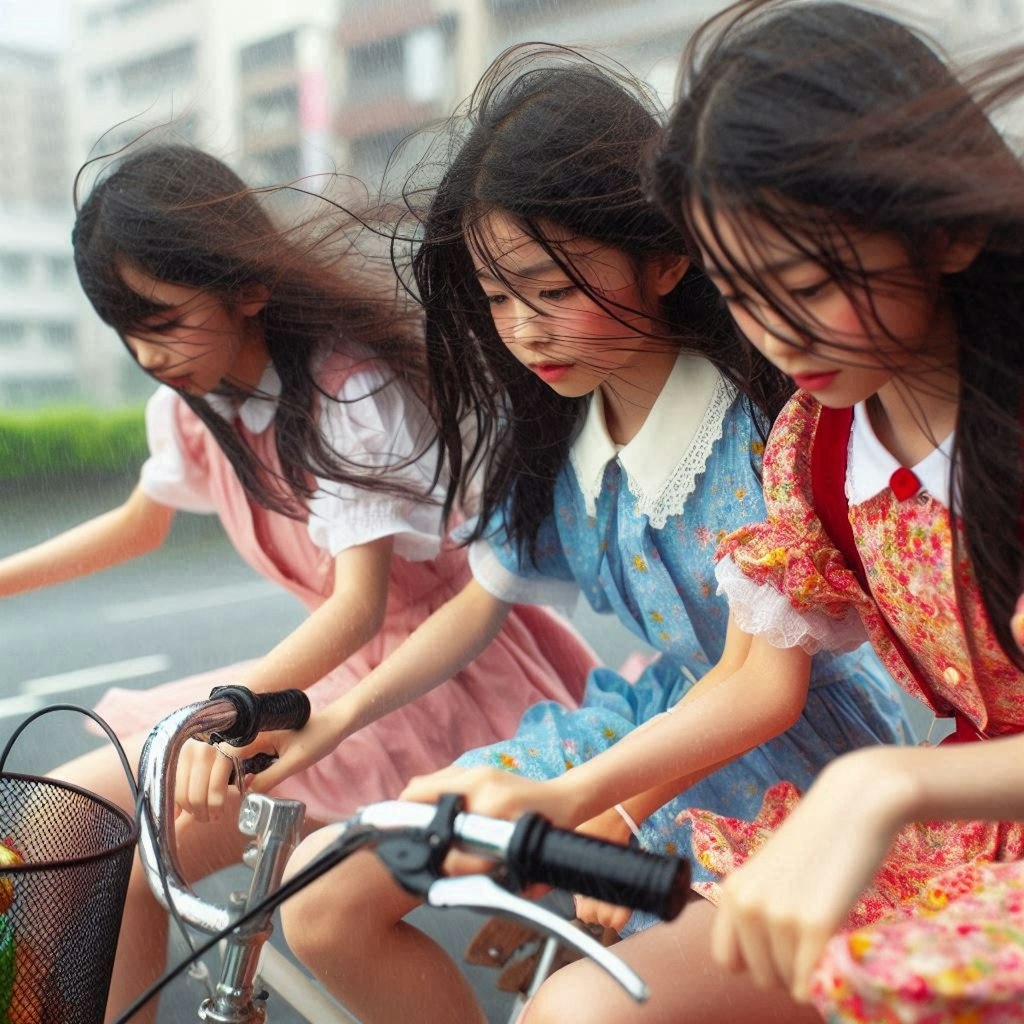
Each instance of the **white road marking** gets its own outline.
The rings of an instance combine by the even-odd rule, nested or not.
[[[107,622],[120,623],[189,612],[202,609],[262,599],[280,594],[280,588],[267,581],[254,581],[212,588],[142,601],[126,602],[108,605],[103,611],[103,617]]]
[[[0,700],[0,719],[26,715],[42,707],[44,702],[40,697],[28,695],[22,695]]]
[[[159,673],[169,668],[171,661],[167,655],[160,654],[121,661],[24,681],[19,688],[25,696],[40,696],[93,687]]]

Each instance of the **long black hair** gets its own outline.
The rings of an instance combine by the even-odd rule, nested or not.
[[[900,242],[919,271],[934,267],[936,241],[968,243],[979,251],[966,270],[942,277],[942,295],[955,319],[956,354],[945,355],[958,406],[949,507],[961,509],[965,540],[954,534],[955,564],[961,565],[960,547],[964,545],[995,633],[1008,656],[1024,667],[1008,626],[1024,576],[1022,430],[1024,403],[1024,168],[990,118],[997,105],[1022,95],[1022,52],[1004,53],[958,75],[936,46],[894,19],[841,2],[793,3],[788,0],[743,0],[714,18],[692,39],[684,59],[682,91],[654,164],[661,205],[686,221],[705,246],[722,255],[723,271],[733,292],[756,294],[802,337],[815,338],[814,317],[743,271],[743,256],[763,243],[765,227],[819,265],[848,293],[871,296],[872,279],[850,260],[853,235],[886,235]],[[715,226],[715,214],[727,212],[742,234],[732,250]],[[954,579],[972,647],[973,639],[959,569]]]
[[[435,173],[429,153],[410,175],[405,199],[420,228],[412,267],[416,292],[425,309],[428,364],[451,479],[448,510],[472,483],[479,483],[478,520],[472,537],[480,537],[496,512],[502,511],[509,538],[531,557],[539,528],[552,509],[555,482],[586,414],[589,398],[563,398],[521,364],[500,340],[470,252],[488,253],[487,214],[498,211],[539,244],[576,286],[623,324],[634,313],[593,292],[564,246],[567,238],[587,240],[618,250],[638,266],[648,259],[668,255],[697,257],[696,246],[647,199],[643,173],[648,152],[661,130],[655,106],[645,89],[623,70],[586,53],[541,44],[525,44],[509,49],[495,60],[442,138],[440,183],[421,192],[420,177]],[[652,329],[651,344],[686,348],[707,358],[746,393],[765,431],[790,392],[785,379],[739,340],[713,288],[695,264],[664,300]]]
[[[274,222],[256,191],[250,189],[225,163],[200,150],[177,143],[141,147],[107,168],[79,208],[73,235],[74,258],[81,285],[99,316],[123,337],[142,328],[160,309],[126,285],[121,270],[127,265],[159,281],[206,290],[230,304],[258,285],[268,297],[258,316],[268,352],[283,386],[275,414],[275,438],[281,471],[263,464],[230,423],[202,398],[182,393],[182,397],[216,438],[248,493],[263,506],[294,518],[305,517],[305,504],[316,490],[315,476],[404,493],[407,488],[359,461],[358,454],[335,451],[318,427],[317,404],[336,398],[321,391],[312,369],[319,349],[348,346],[387,367],[385,387],[399,378],[425,391],[423,350],[418,320],[396,302],[395,288],[376,277],[345,238],[346,226],[320,216],[285,227]],[[238,396],[238,389],[226,380],[217,389]]]

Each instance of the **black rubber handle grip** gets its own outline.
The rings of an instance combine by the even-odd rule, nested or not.
[[[236,746],[243,746],[251,742],[260,732],[284,729],[300,730],[307,722],[310,714],[309,699],[303,691],[295,689],[256,694],[241,686],[225,686],[213,688],[210,699],[227,699],[234,705],[236,710],[236,721],[234,725],[221,731],[214,738],[216,742],[224,741]]]
[[[530,882],[538,882],[596,898],[613,904],[650,912],[666,920],[677,917],[688,898],[691,871],[687,860],[621,846],[588,836],[555,828],[540,815],[528,814],[518,820],[510,841],[506,860],[514,884],[520,889]]]

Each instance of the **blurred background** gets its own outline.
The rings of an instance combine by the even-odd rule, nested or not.
[[[148,131],[196,144],[229,162],[254,186],[336,172],[355,175],[374,188],[390,153],[404,137],[452,112],[493,57],[515,41],[537,40],[585,45],[608,53],[645,80],[670,104],[678,57],[693,27],[723,5],[719,0],[30,0],[0,0],[0,557],[118,504],[129,494],[145,452],[141,407],[154,385],[128,359],[116,337],[97,319],[78,290],[70,246],[75,174],[92,157],[113,152]],[[234,555],[215,521],[181,515],[162,550],[97,577],[0,602],[0,742],[29,711],[63,699],[91,705],[108,686],[144,687],[263,653],[301,620],[298,604],[252,574]],[[957,55],[1017,38],[1024,23],[1024,0],[902,0],[884,8],[908,17]],[[46,770],[96,743],[74,720],[43,722],[19,746],[10,766],[29,772]],[[638,644],[621,630],[580,610],[575,619],[606,661],[618,664]],[[87,191],[95,168],[82,178]]]
[[[112,152],[154,127],[216,153],[255,185],[276,184],[307,175],[338,170],[373,184],[389,152],[410,132],[448,113],[470,90],[487,63],[513,41],[539,40],[590,45],[609,53],[645,79],[669,102],[678,55],[694,25],[724,4],[715,0],[328,0],[0,0],[0,409],[77,401],[108,407],[138,401],[149,387],[78,295],[68,241],[74,171],[91,156]],[[909,14],[943,44],[955,48],[1002,39],[1024,22],[1024,0],[905,0],[888,7]]]
[[[387,160],[402,139],[449,114],[470,92],[487,63],[513,42],[536,40],[584,45],[604,51],[649,83],[667,106],[671,101],[679,54],[695,26],[724,5],[720,0],[267,0],[0,0],[0,556],[117,504],[129,491],[146,452],[141,409],[154,384],[135,367],[112,332],[94,315],[78,288],[70,247],[75,173],[91,158],[109,154],[144,135],[192,142],[229,162],[253,185],[272,185],[316,175],[351,174],[375,190]],[[139,687],[262,652],[267,636],[283,636],[300,612],[234,558],[215,522],[179,515],[171,542],[156,554],[89,580],[3,602],[0,612],[0,726],[59,694],[78,693],[88,700],[110,682]],[[966,56],[1018,36],[1024,21],[1024,0],[895,0],[882,8],[909,18],[955,54]],[[616,662],[634,643],[606,623],[598,630],[580,613],[601,654]],[[103,160],[87,167],[78,188],[85,194]]]

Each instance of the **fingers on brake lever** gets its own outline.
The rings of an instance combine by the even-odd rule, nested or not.
[[[278,760],[276,755],[264,752],[259,752],[252,756],[244,759],[232,758],[234,765],[228,780],[229,784],[241,786],[245,776],[257,774],[267,769]],[[241,778],[237,777],[241,768]]]

